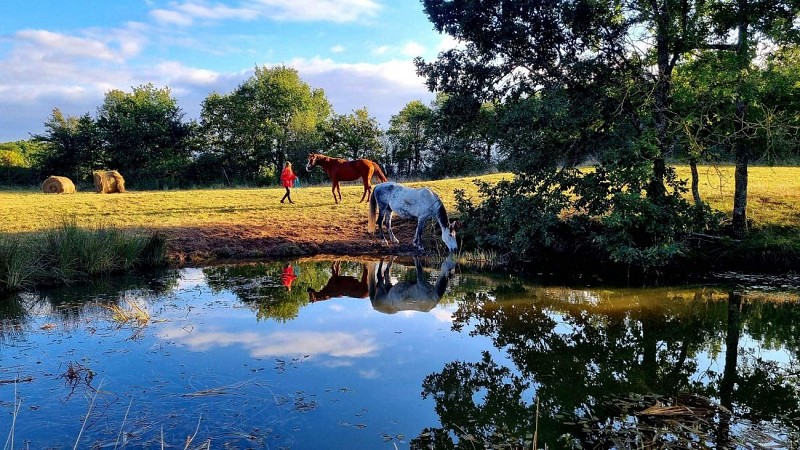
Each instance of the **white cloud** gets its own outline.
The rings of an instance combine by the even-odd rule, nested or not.
[[[234,346],[244,348],[254,358],[274,357],[290,355],[329,356],[339,358],[354,358],[374,356],[380,349],[372,336],[340,332],[273,332],[274,333],[210,331],[195,329],[191,332],[186,332],[182,327],[166,328],[158,334],[160,339],[173,341],[185,345],[192,351],[203,351]]]
[[[383,55],[389,53],[392,49],[393,48],[387,45],[383,45],[385,46],[380,46],[372,50],[372,53],[376,55]]]
[[[181,86],[187,85],[196,86],[211,86],[219,80],[220,74],[217,72],[209,70],[187,67],[181,63],[176,61],[165,61],[156,65],[153,74],[157,80],[164,80],[168,86],[176,85]]]
[[[414,57],[423,55],[427,49],[425,47],[415,42],[409,42],[402,47],[401,52],[403,54],[410,57]]]
[[[343,114],[349,113],[356,109],[366,107],[371,115],[375,117],[382,126],[386,127],[392,115],[396,114],[411,100],[420,100],[426,103],[434,99],[435,95],[428,91],[422,78],[417,75],[412,60],[393,60],[376,64],[361,63],[353,64],[337,63],[329,59],[315,58],[313,59],[297,59],[290,61],[289,65],[297,69],[302,79],[315,88],[322,88],[338,113]]]
[[[332,53],[342,53],[346,50],[344,46],[340,45],[336,45],[330,49]]]
[[[217,3],[212,5],[198,0],[189,0],[178,3],[173,3],[171,9],[156,9],[151,12],[152,18],[161,23],[179,25],[191,25],[196,19],[217,21],[230,19],[241,20],[272,19],[272,20],[297,22],[318,21],[341,23],[358,21],[375,17],[381,8],[380,4],[374,0],[243,0],[236,6],[229,6]]]
[[[441,34],[442,38],[437,47],[437,52],[441,52],[455,48],[464,48],[464,44],[450,35],[446,34]]]
[[[141,41],[136,39],[130,40],[130,35],[110,34],[103,38],[95,37],[79,37],[43,30],[21,30],[12,37],[16,49],[14,57],[23,60],[46,59],[52,61],[70,61],[76,59],[102,60],[120,63],[125,61],[127,57],[137,54],[142,48]]]

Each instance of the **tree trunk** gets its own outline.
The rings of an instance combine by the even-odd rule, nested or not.
[[[670,97],[672,66],[670,62],[669,29],[669,11],[664,4],[660,4],[654,12],[656,16],[656,27],[657,75],[654,93],[654,116],[658,153],[653,159],[653,173],[647,191],[648,197],[658,204],[666,195],[666,189],[664,182],[666,175],[666,164],[665,159],[671,145],[669,134],[668,114],[670,106]]]
[[[748,5],[748,0],[737,0],[741,21],[739,25],[737,51],[739,75],[736,103],[735,144],[735,187],[732,220],[733,233],[738,237],[743,237],[747,231],[747,201],[749,150],[744,133],[747,104],[746,96],[745,75],[749,65],[749,42],[747,17]]]
[[[700,196],[699,189],[699,176],[697,166],[697,159],[694,157],[690,157],[689,161],[691,172],[691,190],[694,202],[698,206],[702,204],[702,200]]]
[[[742,137],[741,136],[736,144],[735,155],[735,183],[734,200],[732,220],[733,231],[736,236],[742,238],[747,232],[747,214],[746,212],[747,206],[748,174],[749,156],[748,151]]]
[[[737,372],[738,358],[738,348],[741,332],[741,294],[737,292],[730,292],[728,301],[727,330],[725,344],[725,364],[721,381],[719,394],[720,404],[729,410],[733,410],[733,402],[734,390],[738,376]],[[721,414],[717,436],[717,443],[718,448],[728,448],[730,445],[730,416],[727,414]]]

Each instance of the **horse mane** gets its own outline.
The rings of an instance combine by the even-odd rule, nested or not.
[[[449,228],[449,224],[450,224],[447,212],[441,200],[437,199],[439,204],[435,214],[437,221],[442,229]]]
[[[348,161],[342,158],[335,157],[324,155],[325,154],[315,153],[317,154],[313,154],[319,159],[327,161],[333,161],[337,160],[343,162]]]

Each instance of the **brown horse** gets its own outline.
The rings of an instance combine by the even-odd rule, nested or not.
[[[365,298],[369,296],[368,278],[372,276],[372,268],[362,264],[362,271],[361,278],[358,279],[352,276],[340,275],[340,261],[332,263],[331,276],[326,285],[318,291],[309,287],[307,290],[309,297],[309,301],[313,303],[319,301],[327,300],[331,298],[345,297],[360,298]]]
[[[386,182],[387,178],[377,163],[367,159],[348,160],[326,156],[327,155],[313,153],[309,155],[306,170],[310,172],[317,165],[323,168],[332,181],[332,192],[335,203],[341,202],[341,194],[339,186],[339,181],[351,181],[362,178],[364,186],[364,192],[360,201],[369,200],[372,189],[371,180],[373,176],[377,176],[381,182]]]

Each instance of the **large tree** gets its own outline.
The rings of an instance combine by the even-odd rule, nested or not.
[[[104,102],[98,109],[97,127],[99,131],[105,153],[105,165],[109,168],[120,170],[133,186],[161,187],[165,182],[175,182],[188,162],[190,150],[187,142],[190,132],[190,126],[182,121],[184,115],[168,88],[157,88],[150,84],[134,87],[131,93],[115,90],[110,91],[106,94]]]
[[[689,231],[694,213],[682,198],[684,188],[666,162],[678,140],[672,102],[674,69],[688,52],[697,49],[726,49],[723,14],[713,12],[732,8],[726,2],[710,3],[704,0],[587,0],[565,1],[455,0],[424,0],[425,9],[437,30],[453,35],[462,45],[440,54],[434,63],[416,59],[418,72],[426,77],[431,90],[501,102],[500,121],[507,125],[499,145],[506,147],[520,173],[533,176],[527,181],[518,181],[508,193],[524,193],[528,187],[540,195],[574,189],[580,210],[605,227],[591,241],[609,250],[615,260],[638,264],[644,260],[663,262],[681,251],[680,239]],[[572,177],[565,171],[590,159],[598,162],[594,172]],[[744,16],[733,14],[735,24],[740,24]],[[797,21],[788,20],[789,29]],[[521,204],[511,209],[519,212]],[[778,4],[780,0],[763,0]]]
[[[226,95],[213,93],[204,101],[202,111],[202,125],[213,149],[233,172],[233,176],[245,180],[253,181],[278,172],[278,168],[291,156],[316,147],[319,143],[319,125],[331,114],[331,107],[322,89],[313,89],[300,78],[297,70],[284,66],[256,67],[253,76],[240,85],[231,93]]]
[[[366,158],[375,160],[383,158],[383,147],[381,142],[382,132],[376,119],[370,115],[366,107],[352,111],[354,113],[341,115],[336,114],[323,124],[324,136],[324,150],[327,155],[351,159]]]
[[[430,147],[430,137],[428,131],[432,112],[431,108],[417,100],[409,102],[400,112],[390,118],[390,127],[387,133],[390,144],[390,161],[397,172],[402,173],[408,176],[413,175],[419,176],[420,172],[424,169],[423,153]]]

